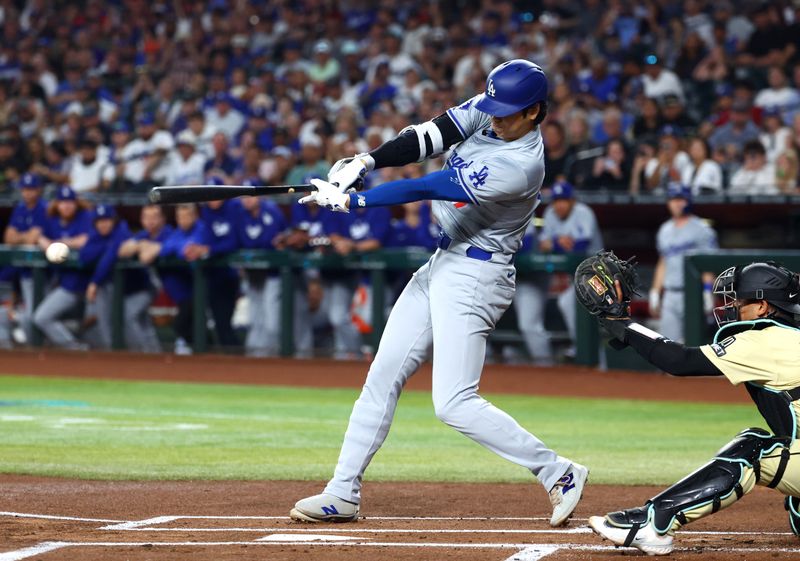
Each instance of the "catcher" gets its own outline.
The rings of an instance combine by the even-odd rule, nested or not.
[[[633,547],[652,555],[667,555],[673,550],[673,535],[683,525],[728,507],[753,489],[756,484],[776,489],[786,496],[785,503],[792,532],[800,537],[800,458],[800,445],[797,440],[800,403],[800,276],[773,262],[756,262],[743,267],[730,267],[716,278],[712,291],[723,299],[723,305],[713,310],[719,329],[711,345],[689,347],[673,342],[629,319],[629,301],[638,284],[634,265],[607,251],[585,260],[576,271],[575,286],[578,299],[613,336],[613,346],[619,348],[629,345],[655,366],[677,376],[724,375],[735,385],[744,384],[771,432],[758,428],[745,429],[719,451],[709,462],[648,501],[643,506],[589,518],[589,524],[596,533],[619,546]]]

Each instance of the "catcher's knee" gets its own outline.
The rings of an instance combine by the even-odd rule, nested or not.
[[[720,449],[712,460],[691,474],[650,500],[645,508],[635,513],[614,513],[621,525],[631,516],[641,518],[645,513],[660,533],[672,532],[687,523],[727,507],[752,490],[760,477],[760,461],[763,456],[785,445],[787,439],[773,436],[763,429],[751,428],[741,432],[730,442]]]

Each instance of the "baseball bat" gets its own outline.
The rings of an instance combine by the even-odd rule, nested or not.
[[[174,204],[200,202],[227,199],[243,196],[255,196],[301,192],[309,192],[315,189],[311,184],[299,184],[297,185],[261,186],[227,185],[191,185],[157,186],[152,188],[148,194],[149,201],[154,204]]]

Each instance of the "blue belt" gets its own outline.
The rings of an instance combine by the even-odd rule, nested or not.
[[[492,253],[477,247],[469,246],[465,253],[467,257],[483,261],[490,261],[492,257]],[[447,250],[453,241],[450,237],[442,233],[439,238],[437,245],[441,250]]]

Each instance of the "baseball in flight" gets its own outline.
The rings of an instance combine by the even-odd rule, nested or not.
[[[68,246],[61,242],[54,242],[49,245],[46,250],[45,253],[47,260],[53,263],[63,263],[69,255],[70,250]]]

